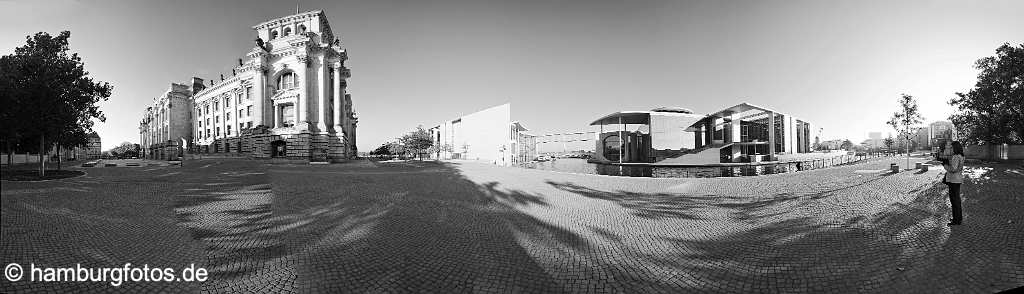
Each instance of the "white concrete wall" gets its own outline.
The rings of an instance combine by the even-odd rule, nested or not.
[[[454,153],[462,153],[462,159],[476,160],[501,165],[511,164],[514,154],[510,144],[511,131],[510,127],[511,117],[509,104],[504,104],[463,116],[457,119],[447,121],[439,125],[439,131],[442,136],[440,144],[451,144]],[[442,158],[449,158],[450,154],[442,153]]]

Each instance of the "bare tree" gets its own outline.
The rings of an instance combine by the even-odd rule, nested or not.
[[[887,124],[891,126],[897,131],[900,138],[904,139],[907,155],[907,166],[910,166],[910,142],[914,136],[913,127],[922,123],[923,122],[923,118],[918,109],[917,100],[910,95],[902,94],[899,100],[900,106],[900,111],[894,113]]]

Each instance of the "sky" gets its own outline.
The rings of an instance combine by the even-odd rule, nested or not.
[[[211,79],[225,73],[254,46],[255,24],[302,10],[325,10],[332,28],[349,51],[349,89],[359,118],[357,147],[365,152],[420,125],[427,126],[511,101],[512,117],[536,134],[590,130],[589,123],[603,115],[622,110],[648,110],[663,106],[677,106],[708,114],[745,101],[804,119],[822,130],[823,139],[865,140],[869,131],[892,132],[884,123],[897,109],[901,92],[915,96],[926,121],[945,120],[955,110],[946,103],[957,92],[967,92],[976,81],[975,59],[993,55],[1001,43],[1024,44],[1024,1],[497,1],[481,0],[459,1],[284,1],[280,0],[214,1],[0,0],[0,54],[11,54],[32,33],[71,30],[71,50],[80,54],[92,78],[113,84],[113,95],[100,106],[107,120],[94,126],[107,149],[126,141],[138,143],[138,125],[144,109],[173,82],[184,82],[193,76]]]

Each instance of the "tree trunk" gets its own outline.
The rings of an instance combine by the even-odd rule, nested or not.
[[[40,165],[39,175],[41,178],[45,176],[45,163],[44,159],[45,149],[45,135],[40,134],[40,138],[39,147],[39,152],[38,156]]]
[[[56,152],[57,158],[57,169],[58,171],[61,170],[62,160],[60,150],[61,149],[59,144],[56,144],[57,148]]]
[[[11,146],[11,141],[9,140],[6,141],[6,146],[8,161],[8,166],[14,165],[13,164],[13,158],[12,153],[13,155],[13,150]]]

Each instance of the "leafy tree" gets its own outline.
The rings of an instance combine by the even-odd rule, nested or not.
[[[895,140],[893,138],[891,134],[883,141],[883,142],[886,147],[890,150],[892,149],[894,144],[895,144]]]
[[[846,150],[851,150],[854,146],[854,144],[849,139],[845,139],[847,140],[844,140],[840,147],[841,149]]]
[[[901,98],[899,99],[900,107],[900,111],[894,113],[887,124],[893,127],[898,132],[900,139],[907,143],[905,145],[907,153],[907,164],[909,167],[910,161],[910,143],[915,133],[913,131],[913,127],[923,122],[923,118],[918,109],[917,101],[911,95],[901,94]]]
[[[996,55],[977,60],[974,67],[980,71],[976,85],[966,93],[957,92],[955,98],[950,99],[949,104],[957,108],[958,112],[949,117],[958,130],[960,139],[970,143],[983,144],[1024,144],[1024,43],[1015,48],[1007,43],[996,49]]]
[[[60,152],[63,147],[85,147],[89,142],[89,134],[82,129],[73,125],[66,125],[64,131],[58,133],[53,144],[56,148],[58,164],[57,168],[59,171],[62,167],[62,159],[60,155]]]
[[[20,93],[15,92],[21,89],[15,86],[15,82],[21,79],[19,76],[20,72],[12,70],[15,66],[15,57],[11,55],[0,56],[0,105],[4,105],[0,110],[0,121],[4,127],[0,127],[0,139],[2,139],[5,150],[8,156],[8,163],[12,162],[12,154],[15,152],[14,147],[19,144],[22,139],[21,132],[23,125],[19,119],[19,114],[14,110],[14,106],[18,105]]]
[[[111,154],[116,157],[121,158],[131,157],[135,156],[139,156],[138,144],[133,144],[129,142],[124,142],[110,150]]]
[[[392,154],[389,148],[389,143],[385,143],[373,150],[368,154],[372,155],[376,155],[378,157],[388,156],[389,158]]]
[[[397,142],[388,142],[386,143],[387,149],[389,154],[394,155],[403,156],[407,151],[405,147],[401,143]]]
[[[430,152],[430,149],[433,145],[433,141],[428,130],[424,129],[421,124],[414,131],[402,136],[399,140],[406,149],[407,152],[413,153],[420,159],[422,159],[422,154]]]
[[[38,141],[40,162],[40,176],[45,175],[45,164],[43,159],[47,146],[56,143],[75,142],[79,133],[92,133],[93,119],[106,120],[96,103],[107,100],[113,88],[107,83],[94,81],[84,68],[84,64],[77,53],[69,53],[69,44],[70,32],[64,31],[55,37],[43,32],[27,37],[25,46],[16,48],[14,54],[5,56],[0,64],[0,72],[4,73],[0,87],[6,94],[3,98],[4,108],[0,123],[5,126],[15,126],[9,131],[5,131],[4,135],[10,138],[30,139]]]

